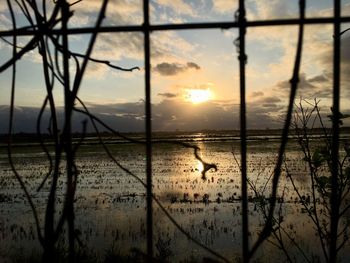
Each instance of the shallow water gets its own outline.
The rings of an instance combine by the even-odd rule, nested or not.
[[[197,138],[192,143],[200,147],[201,151],[200,155],[207,163],[216,163],[218,171],[209,170],[206,180],[201,179],[202,164],[194,157],[193,149],[166,143],[158,143],[153,145],[153,186],[154,194],[178,223],[194,238],[232,261],[238,261],[241,250],[241,224],[239,150],[239,142],[235,141],[210,140],[206,141]],[[76,163],[80,172],[75,204],[76,212],[76,223],[83,245],[101,261],[108,251],[126,255],[133,247],[145,252],[146,242],[146,222],[145,189],[138,181],[118,168],[116,164],[108,158],[100,145],[82,145],[77,155]],[[1,153],[0,192],[2,199],[0,203],[0,257],[4,262],[15,255],[20,247],[25,255],[35,252],[39,254],[41,250],[37,237],[32,213],[17,182],[7,164],[6,154]],[[282,227],[292,239],[285,238],[288,249],[297,262],[305,262],[293,242],[297,242],[309,258],[315,257],[321,253],[319,242],[312,225],[288,179],[283,172],[280,182],[278,196],[283,197],[283,201],[278,203],[276,216],[283,217]],[[171,252],[171,263],[192,258],[214,257],[183,235],[154,202],[154,241],[156,245],[155,253],[159,255],[161,245],[168,242],[166,246]],[[269,196],[270,183],[269,179],[274,169],[278,146],[278,140],[255,140],[248,143],[248,174],[251,185],[248,192],[251,199],[255,196],[252,186],[267,197]],[[47,161],[38,146],[14,148],[14,160],[18,171],[23,177],[31,193],[40,215],[41,222],[43,222],[43,213],[49,187],[48,182],[39,194],[35,191],[48,169]],[[120,164],[145,181],[145,148],[141,145],[120,143],[107,145]],[[310,183],[307,174],[307,167],[295,142],[291,142],[287,152],[287,164],[302,195],[307,196],[310,191]],[[263,224],[263,217],[258,205],[252,200],[249,204],[250,243],[254,241]],[[255,257],[264,262],[279,262],[284,259],[283,253],[266,241]],[[64,178],[60,178],[57,205],[60,212],[65,188]],[[347,246],[342,257],[345,263],[350,257]]]

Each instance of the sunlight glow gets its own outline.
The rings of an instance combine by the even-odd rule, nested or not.
[[[197,104],[202,103],[208,101],[212,98],[212,92],[209,90],[211,89],[188,89],[187,92],[185,99],[185,100],[190,102],[194,104]]]
[[[197,167],[196,167],[200,173],[201,172],[204,170],[204,167],[202,163],[203,162],[197,161]]]

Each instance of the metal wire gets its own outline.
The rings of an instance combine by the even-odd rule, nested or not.
[[[147,29],[151,32],[153,31],[176,30],[210,29],[222,29],[239,28],[239,24],[236,20],[235,22],[211,22],[195,23],[173,24],[147,25]],[[27,27],[24,28],[19,28],[15,30],[4,31],[0,32],[0,37],[12,36],[15,34],[18,36],[35,36],[44,34],[57,35],[63,34],[61,29],[56,29],[38,30],[37,28]],[[276,26],[299,25],[300,21],[297,17],[293,19],[282,19],[266,20],[246,21],[246,27],[259,27]],[[133,32],[142,32],[146,29],[144,25],[128,25],[126,26],[104,26],[99,28],[97,32],[101,33]],[[320,24],[327,24],[334,23],[335,21],[334,17],[326,17],[324,18],[305,18],[304,23],[305,25]],[[66,33],[70,35],[77,34],[90,34],[96,31],[95,27],[85,27],[83,28],[69,28]],[[339,17],[339,22],[342,23],[350,22],[350,16]]]

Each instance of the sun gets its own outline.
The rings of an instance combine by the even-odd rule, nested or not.
[[[212,98],[212,91],[211,93],[210,89],[187,89],[186,91],[187,93],[185,97],[185,100],[190,102],[194,104],[197,104],[202,103],[208,101]]]

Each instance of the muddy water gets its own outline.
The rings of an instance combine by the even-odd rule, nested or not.
[[[238,141],[202,141],[192,142],[201,148],[200,156],[207,162],[216,164],[218,169],[207,172],[205,181],[201,178],[202,164],[194,157],[193,149],[171,144],[155,144],[153,150],[153,187],[155,195],[180,226],[194,238],[232,261],[238,261],[241,250],[240,162]],[[129,255],[132,248],[145,252],[146,243],[146,223],[145,190],[141,183],[123,171],[106,155],[99,145],[83,145],[78,152],[76,162],[80,172],[75,204],[76,212],[76,225],[82,245],[81,249],[96,261],[102,261],[109,254]],[[7,164],[6,156],[3,152],[0,156],[1,169],[0,174],[0,260],[11,262],[10,258],[18,258],[18,250],[25,257],[40,255],[41,251],[31,210],[20,188]],[[280,218],[283,229],[281,234],[292,257],[298,262],[304,262],[301,249],[309,259],[316,258],[322,253],[320,245],[311,221],[305,212],[287,176],[283,172],[278,193],[280,200],[277,207],[276,218]],[[249,193],[250,243],[255,240],[264,223],[261,207],[255,200],[256,191],[268,198],[271,185],[270,179],[275,165],[278,141],[257,141],[248,142],[248,174],[250,182]],[[169,256],[170,262],[176,262],[193,259],[200,262],[203,257],[215,257],[197,245],[180,232],[158,206],[154,203],[154,230],[155,254]],[[43,226],[45,204],[49,188],[49,181],[39,193],[35,191],[48,169],[48,164],[43,153],[36,147],[14,149],[14,160],[18,171],[23,177],[32,195]],[[136,176],[145,182],[145,147],[133,144],[112,144],[108,146],[119,164],[126,168]],[[301,194],[307,198],[310,193],[310,183],[306,166],[296,144],[292,142],[287,152],[287,165]],[[279,262],[285,258],[281,251],[267,241],[258,252],[256,257],[263,262]],[[65,187],[65,181],[63,175],[60,179],[56,211],[61,212]],[[64,239],[60,242],[63,252],[66,246]],[[349,257],[349,252],[341,256],[346,261]]]

